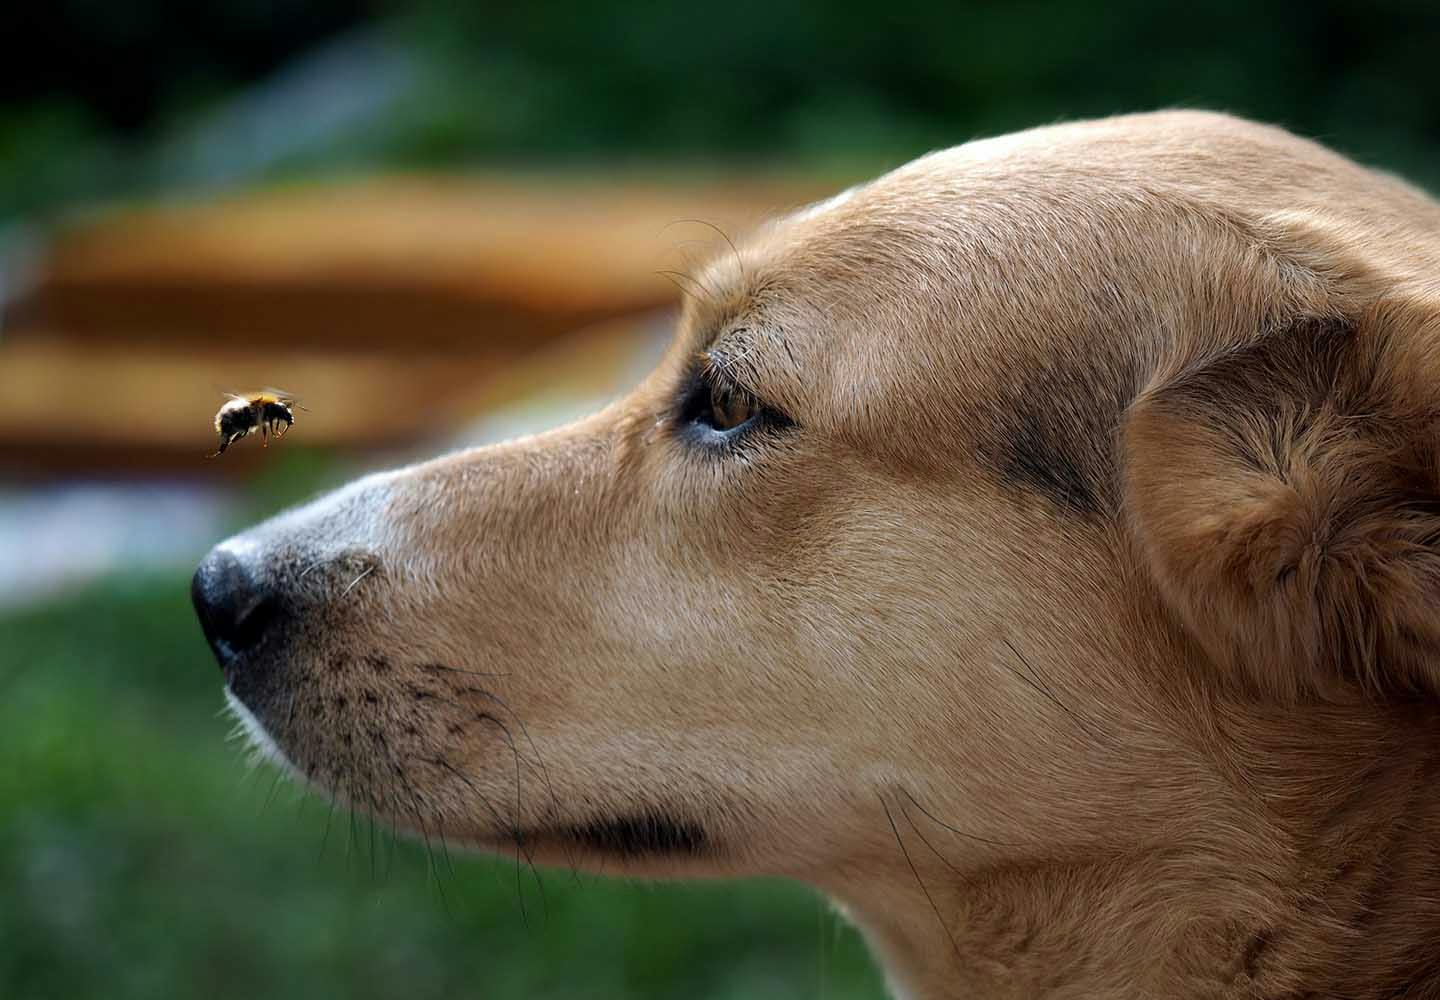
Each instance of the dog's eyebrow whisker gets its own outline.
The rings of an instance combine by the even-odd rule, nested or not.
[[[951,944],[958,959],[963,957],[953,932],[941,913],[932,895],[923,880],[901,836],[882,793],[877,788],[876,793],[895,839],[910,870]]]
[[[678,272],[667,270],[657,270],[653,272],[656,276],[663,277],[675,287],[680,293],[683,298],[693,296],[692,291],[680,283]]]
[[[704,272],[706,263],[703,259],[698,262],[698,266],[694,255],[687,250],[682,250],[681,253],[684,258],[687,271],[701,287],[705,289],[712,303],[721,298],[714,287],[699,276]]]
[[[699,299],[708,302],[713,302],[713,295],[706,286],[690,275],[678,270],[668,269],[660,269],[653,272],[658,276],[666,278],[680,290],[683,296]],[[693,287],[688,288],[680,283],[682,279],[689,282]]]
[[[1085,732],[1100,742],[1105,742],[1105,737],[1094,729],[1081,717],[1062,702],[1044,682],[1042,676],[1008,639],[1002,637],[1001,641],[1019,661],[1025,669],[1015,671],[1016,675],[1067,715]]]
[[[735,260],[742,282],[745,280],[745,272],[743,260],[735,244],[731,238],[721,227],[716,224],[700,218],[687,218],[673,221],[670,225],[684,224],[688,223],[704,226],[712,230],[723,240],[730,250]]]

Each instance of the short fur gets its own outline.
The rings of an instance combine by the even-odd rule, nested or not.
[[[756,233],[699,274],[667,360],[633,393],[594,417],[546,434],[373,476],[225,543],[265,592],[264,636],[225,663],[231,687],[271,748],[320,789],[426,835],[643,875],[780,874],[826,890],[869,936],[897,994],[916,997],[1440,997],[1440,207],[1415,189],[1279,130],[1209,113],[1174,112],[1049,127],[939,152]],[[701,366],[724,376],[783,418],[725,448],[683,424],[699,410],[681,404]]]

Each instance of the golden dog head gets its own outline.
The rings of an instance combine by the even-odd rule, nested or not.
[[[196,574],[195,597],[234,701],[258,740],[314,786],[412,829],[487,847],[652,874],[775,873],[811,881],[843,902],[880,948],[898,988],[924,993],[1087,988],[1109,995],[1206,995],[1221,962],[1227,988],[1297,983],[1329,962],[1324,928],[1282,933],[1317,871],[1354,839],[1327,826],[1375,759],[1408,745],[1413,706],[1435,696],[1440,525],[1436,440],[1440,208],[1415,191],[1283,132],[1216,115],[1180,111],[1042,129],[940,152],[780,221],[716,258],[697,279],[668,357],[638,389],[601,413],[559,430],[370,477],[221,544]]]

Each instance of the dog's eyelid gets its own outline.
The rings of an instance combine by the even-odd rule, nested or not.
[[[759,399],[790,409],[805,397],[806,374],[784,330],[765,324],[728,326],[697,353],[697,362],[701,366],[723,372],[730,382]]]
[[[699,357],[698,371],[701,376],[708,379],[718,388],[745,394],[762,402],[774,395],[766,391],[759,367],[743,356],[721,349],[703,351]]]
[[[707,351],[701,354],[697,373],[698,377],[710,383],[713,388],[732,394],[748,396],[759,400],[761,395],[745,376],[747,374],[725,355]]]

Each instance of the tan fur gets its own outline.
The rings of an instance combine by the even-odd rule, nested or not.
[[[645,384],[601,414],[554,432],[373,477],[227,543],[284,595],[294,622],[232,676],[231,687],[299,773],[330,793],[430,836],[643,875],[778,874],[811,882],[835,898],[873,942],[897,993],[917,997],[1440,997],[1440,712],[1440,408],[1440,207],[1415,190],[1278,130],[1212,114],[1176,111],[1046,128],[940,152],[754,235],[699,274],[671,353]],[[676,395],[697,364],[722,370],[796,424],[726,455],[698,454],[676,427]],[[610,851],[586,831],[623,817],[663,817],[705,838],[696,850]]]

